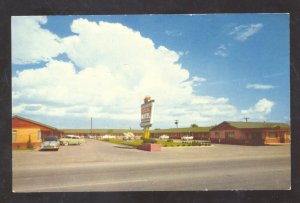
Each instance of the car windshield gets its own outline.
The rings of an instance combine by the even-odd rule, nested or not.
[[[46,136],[45,141],[57,141],[57,137],[51,136],[52,137],[47,137]]]

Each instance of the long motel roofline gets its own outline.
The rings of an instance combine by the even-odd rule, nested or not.
[[[199,132],[206,133],[204,132],[209,132],[220,125],[225,123],[236,129],[262,129],[283,128],[288,129],[291,127],[286,123],[262,122],[243,122],[229,121],[225,121],[217,125],[205,127],[197,127],[179,128],[159,129],[155,129],[151,130],[151,133],[171,133],[176,132],[180,133]],[[87,129],[58,129],[52,126],[47,125],[39,122],[28,119],[20,116],[15,115],[11,118],[17,118],[40,125],[56,130],[61,131],[65,133],[80,133],[87,134],[92,132],[93,133],[102,133],[100,134],[107,133],[107,134],[114,133],[122,133],[126,132],[139,133],[143,133],[143,129]]]
[[[118,133],[129,132],[129,131],[133,133],[143,133],[143,130],[133,129],[91,129],[59,129],[65,133],[84,133],[82,134],[91,133],[102,133],[100,134],[107,133],[107,134],[114,133]],[[152,134],[153,133],[159,133],[178,132],[209,132],[209,130],[213,127],[195,127],[191,128],[179,128],[161,129],[156,129],[150,130]]]
[[[202,132],[209,132],[215,128],[216,127],[224,123],[228,124],[234,128],[239,129],[263,129],[284,128],[289,129],[290,127],[289,125],[285,123],[263,122],[240,122],[228,121],[224,121],[218,125],[206,127],[198,127],[180,128],[158,129],[149,130],[151,131],[151,133],[173,133],[179,132],[177,133]],[[143,133],[143,130],[133,129],[81,129],[59,129],[65,133],[80,133],[87,134],[92,132],[93,133],[101,133],[101,134],[105,133],[109,134],[114,133],[132,132],[133,133]]]

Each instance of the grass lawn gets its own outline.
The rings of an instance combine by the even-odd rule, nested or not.
[[[165,141],[157,140],[157,143],[161,145],[163,147],[171,147],[184,146],[182,144],[184,143],[180,142],[171,142]]]
[[[163,147],[169,147],[186,146],[208,146],[212,144],[208,141],[201,140],[186,142],[174,142],[164,141],[158,140],[157,143],[158,143]]]

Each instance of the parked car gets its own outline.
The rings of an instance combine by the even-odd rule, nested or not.
[[[112,135],[105,135],[100,138],[102,139],[116,139],[116,136]]]
[[[95,139],[95,136],[93,135],[87,135],[86,138],[91,139]]]
[[[40,150],[53,150],[58,151],[60,146],[60,144],[59,139],[55,136],[48,136],[46,137],[45,138],[43,142],[42,142]]]
[[[193,140],[194,137],[192,136],[185,136],[181,137],[181,140],[185,141],[192,140]]]
[[[67,135],[65,136],[59,140],[61,145],[67,146],[68,145],[79,145],[83,143],[84,143],[84,139],[81,139],[80,136],[72,135]]]
[[[129,132],[125,133],[123,133],[124,137],[123,136],[123,140],[127,141],[131,141],[135,139],[135,135],[133,133]]]
[[[167,135],[163,135],[159,136],[159,139],[162,140],[168,140],[169,138],[169,136]]]

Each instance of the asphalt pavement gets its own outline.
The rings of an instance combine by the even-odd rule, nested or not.
[[[57,151],[13,151],[13,191],[18,192],[29,192],[94,191],[186,191],[209,190],[288,190],[291,184],[290,175],[290,145],[256,146],[222,145],[217,144],[212,146],[178,147],[162,148],[162,152],[148,152],[125,146],[87,139],[85,144],[78,146],[63,146]]]

